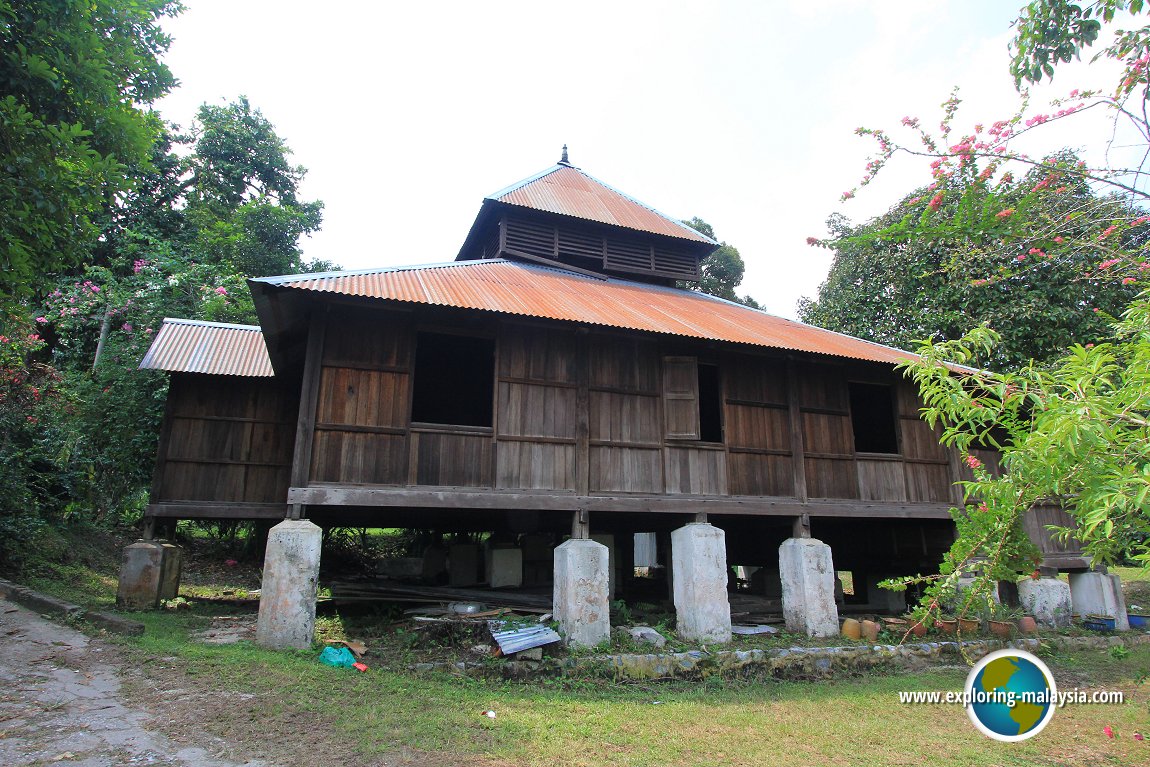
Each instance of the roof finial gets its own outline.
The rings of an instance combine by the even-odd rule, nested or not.
[[[560,164],[569,165],[568,150],[567,146],[565,143],[562,148],[562,154]]]

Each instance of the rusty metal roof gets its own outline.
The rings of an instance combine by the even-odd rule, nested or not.
[[[491,195],[485,199],[647,232],[714,245],[718,243],[675,219],[619,191],[579,169],[565,163],[561,163]]]
[[[269,377],[274,375],[261,327],[165,318],[159,332],[139,365],[140,369],[155,369],[167,371],[253,377]]]
[[[773,348],[794,350],[875,362],[894,363],[915,357],[911,353],[774,316],[705,294],[613,278],[586,276],[555,268],[499,259],[405,267],[271,277],[250,281],[300,290],[480,310]]]

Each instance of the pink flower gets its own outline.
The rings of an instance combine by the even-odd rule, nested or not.
[[[980,459],[972,455],[969,455],[965,457],[964,461],[969,468],[974,469],[981,468],[983,464]]]
[[[1117,225],[1112,225],[1107,228],[1099,235],[1098,239],[1101,240],[1105,239],[1111,235],[1118,228]]]
[[[89,287],[92,293],[98,293],[100,292],[100,288],[98,286],[94,285],[90,285]]]
[[[1099,264],[1099,270],[1105,270],[1119,263],[1119,259],[1109,259],[1105,260]]]
[[[1003,210],[996,214],[996,217],[1000,219],[1004,219],[1008,218],[1014,214],[1015,210],[1011,208]]]
[[[944,195],[942,191],[938,191],[932,198],[928,204],[928,209],[932,211],[937,211],[941,204]]]
[[[1016,256],[1016,261],[1021,262],[1025,261],[1028,255],[1024,254],[1020,254]]]
[[[235,567],[238,563],[238,561],[234,559],[227,559],[226,561],[225,559],[225,564],[230,567]]]
[[[38,316],[35,321],[40,324],[45,324],[47,323],[47,319],[43,316]]]
[[[1064,242],[1064,238],[1060,236],[1057,236],[1053,238],[1053,242],[1057,244],[1061,244]]]
[[[806,243],[810,246],[814,246],[819,244],[818,238],[809,235],[806,239]]]
[[[129,323],[124,323],[122,326],[122,330],[129,333],[133,331],[133,326]]]
[[[1132,284],[1136,281],[1135,278],[1131,277],[1126,277],[1122,279],[1122,284],[1126,285],[1131,284]]]
[[[215,291],[218,295],[226,295],[228,294],[227,289],[221,286],[216,288]]]

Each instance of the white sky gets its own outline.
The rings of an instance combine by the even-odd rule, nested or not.
[[[838,197],[861,178],[872,143],[852,133],[859,125],[895,129],[904,114],[935,124],[951,87],[958,84],[965,102],[957,127],[1007,118],[1018,103],[1007,68],[1010,25],[1022,0],[839,0],[835,2],[580,2],[297,2],[293,0],[185,0],[186,13],[164,25],[176,38],[166,59],[182,86],[158,105],[165,118],[187,126],[199,103],[222,103],[246,94],[274,125],[309,172],[301,194],[326,203],[323,230],[304,243],[305,255],[356,268],[453,260],[484,196],[556,163],[562,143],[569,144],[572,164],[672,216],[702,218],[741,253],[748,267],[742,288],[775,314],[794,318],[797,299],[815,294],[829,267],[831,253],[805,245],[806,236],[823,236],[825,217],[838,210],[858,223],[884,211],[904,193],[929,180],[922,169],[905,160],[848,204]],[[1061,145],[1100,146],[1105,134],[1096,123],[1050,132],[1036,153]],[[1084,84],[1073,70],[1058,70],[1057,86],[1033,104]]]

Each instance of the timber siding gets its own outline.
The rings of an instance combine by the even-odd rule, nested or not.
[[[850,502],[864,516],[878,504],[896,503],[907,517],[921,504],[923,516],[942,516],[951,502],[957,464],[918,415],[915,391],[886,365],[854,361],[830,362],[777,352],[744,351],[674,338],[436,312],[403,312],[336,306],[314,315],[323,326],[317,364],[304,371],[316,381],[315,410],[301,409],[299,435],[311,441],[306,476],[298,476],[294,488],[444,488],[547,495],[728,498]],[[490,426],[419,423],[411,420],[418,333],[426,331],[494,339],[494,384]],[[854,381],[890,386],[898,452],[876,454],[855,452],[848,386]],[[721,440],[700,440],[698,365],[713,365],[718,369]],[[319,503],[346,495],[298,494],[294,502]],[[457,387],[475,386],[461,371]],[[368,505],[390,505],[384,493]],[[355,504],[371,496],[357,491]]]

